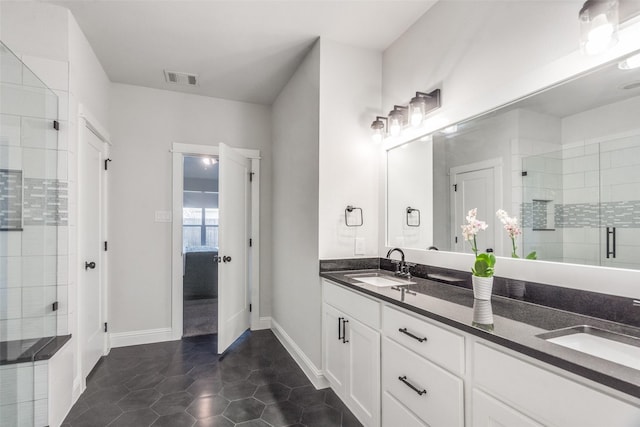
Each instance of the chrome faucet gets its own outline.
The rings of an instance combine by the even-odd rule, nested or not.
[[[410,264],[405,262],[405,255],[401,248],[391,248],[387,253],[385,257],[391,259],[390,257],[393,252],[399,252],[401,256],[401,261],[391,260],[396,264],[397,268],[395,274],[398,276],[405,277],[410,279],[411,275],[409,270]]]

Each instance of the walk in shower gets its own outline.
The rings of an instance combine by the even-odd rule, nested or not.
[[[66,272],[66,257],[60,256],[59,248],[66,244],[67,210],[67,184],[58,179],[58,97],[4,45],[0,43],[0,427],[43,426],[47,424],[47,361],[48,345],[55,340],[57,333],[57,310],[60,303],[57,286],[60,274]]]

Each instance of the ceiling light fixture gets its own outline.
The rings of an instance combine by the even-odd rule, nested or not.
[[[416,92],[416,96],[412,98],[409,104],[409,113],[411,126],[416,127],[420,126],[428,113],[433,110],[440,107],[440,90],[436,89],[430,93]]]
[[[385,132],[386,124],[388,121],[387,117],[377,116],[375,120],[371,123],[371,128],[373,132],[372,137],[375,143],[381,143],[385,136]]]
[[[638,68],[640,67],[640,53],[627,57],[618,64],[618,68],[622,70],[629,70],[633,69]]]
[[[390,136],[399,136],[403,128],[406,124],[406,114],[409,107],[395,105],[393,110],[390,111],[388,117],[388,128]]]
[[[584,4],[579,13],[579,17],[581,34],[581,47],[584,53],[591,55],[602,53],[617,42],[618,38],[618,0],[587,0]]]

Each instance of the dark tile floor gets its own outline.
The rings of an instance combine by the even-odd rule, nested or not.
[[[216,335],[187,338],[177,341],[113,349],[99,364],[89,378],[86,389],[63,422],[64,427],[128,426],[133,427],[157,426],[178,427],[186,426],[205,427],[265,427],[272,426],[343,427],[362,426],[331,389],[316,390],[270,330],[245,333],[229,350],[221,361],[216,353]]]

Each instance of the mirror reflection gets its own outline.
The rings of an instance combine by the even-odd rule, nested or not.
[[[518,220],[523,233],[516,238],[516,255],[523,258],[535,251],[539,260],[640,269],[640,142],[640,68],[620,69],[617,62],[479,117],[450,127],[423,138],[389,150],[387,156],[387,245],[427,250],[431,246],[443,251],[471,252],[462,236],[461,227],[470,208],[478,208],[478,218],[490,224],[487,231],[479,234],[478,248],[482,251],[492,249],[499,256],[512,256],[512,242],[495,213],[501,208]],[[410,216],[409,208],[420,209],[420,223]]]

